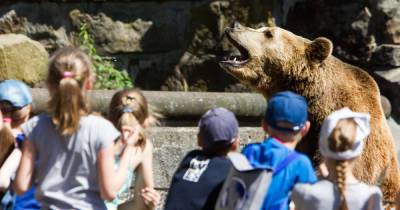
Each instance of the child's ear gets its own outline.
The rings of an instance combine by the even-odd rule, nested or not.
[[[237,151],[239,149],[240,143],[240,139],[241,138],[237,137],[233,140],[233,142],[231,146],[231,151]]]
[[[303,138],[309,131],[310,127],[311,126],[310,121],[307,121],[304,126],[301,130],[301,134]]]
[[[84,90],[92,90],[93,88],[93,83],[92,79],[89,78],[84,81],[84,85],[83,86]]]

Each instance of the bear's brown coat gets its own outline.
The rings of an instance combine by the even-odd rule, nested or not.
[[[306,137],[298,145],[299,150],[314,158],[314,162],[318,162],[318,135],[321,124],[328,114],[343,107],[348,107],[354,111],[361,112],[367,112],[371,114],[371,132],[366,141],[364,151],[361,157],[356,163],[355,174],[357,178],[371,184],[377,184],[383,176],[381,187],[385,200],[394,201],[394,197],[400,189],[400,177],[393,138],[388,126],[381,106],[379,89],[376,83],[368,73],[358,67],[345,63],[331,55],[332,51],[332,44],[327,38],[320,38],[310,41],[278,27],[266,27],[258,29],[251,29],[235,23],[235,26],[226,30],[226,35],[241,52],[243,57],[220,62],[220,66],[244,83],[249,85],[259,91],[267,98],[278,91],[291,90],[307,98],[309,106],[309,117],[312,129]]]

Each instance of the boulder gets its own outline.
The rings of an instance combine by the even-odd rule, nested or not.
[[[0,36],[0,80],[9,79],[16,79],[21,80],[25,82],[30,85],[34,85],[34,84],[44,80],[47,72],[48,54],[42,45],[38,42],[34,41],[30,39],[24,35],[16,34],[5,34]]]
[[[384,66],[399,67],[400,65],[400,45],[387,44],[383,44],[379,46],[378,46],[373,55],[371,59],[372,63],[379,66]]]
[[[400,1],[396,0],[369,0],[368,4],[369,4],[373,12],[375,21],[374,22],[375,32],[380,39],[383,43],[394,44],[400,44]]]
[[[147,32],[153,24],[151,21],[145,21],[139,18],[132,22],[125,23],[120,21],[115,21],[110,18],[103,13],[99,13],[98,15],[92,16],[86,13],[82,13],[78,10],[74,10],[70,12],[70,17],[74,26],[77,28],[80,28],[82,24],[86,24],[87,28],[89,32],[93,37],[96,44],[100,46],[104,51],[108,53],[127,52],[142,52],[141,41],[143,37]]]
[[[47,50],[51,52],[56,50],[56,49],[70,45],[70,40],[64,27],[59,27],[57,30],[50,26],[44,24],[34,23],[28,22],[27,18],[18,16],[14,10],[12,10],[0,17],[0,34],[15,33],[19,34],[23,34],[35,40],[40,42]]]

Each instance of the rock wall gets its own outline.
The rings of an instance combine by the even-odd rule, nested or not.
[[[400,0],[371,0],[361,1],[327,0],[187,0],[166,1],[156,0],[145,1],[125,0],[94,0],[78,1],[74,0],[30,1],[14,1],[3,1],[0,5],[0,34],[9,33],[20,33],[41,42],[50,53],[60,47],[74,43],[74,36],[79,30],[80,25],[84,23],[95,40],[99,52],[113,58],[117,67],[128,71],[137,87],[149,90],[220,91],[249,91],[249,89],[221,70],[217,62],[221,54],[232,47],[221,37],[225,28],[236,21],[248,26],[255,27],[276,25],[285,28],[310,39],[322,36],[330,38],[335,45],[334,54],[339,58],[368,70],[378,82],[383,94],[389,98],[393,106],[394,117],[400,120],[399,97],[396,90],[400,79]]]

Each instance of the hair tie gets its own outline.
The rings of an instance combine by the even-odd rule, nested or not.
[[[74,75],[74,73],[70,71],[64,71],[63,74],[63,78],[72,78]]]
[[[127,107],[127,106],[123,108],[122,111],[124,113],[132,113],[133,111],[134,110],[130,107]]]
[[[12,121],[12,119],[10,118],[4,118],[3,121],[5,123],[11,123]]]

